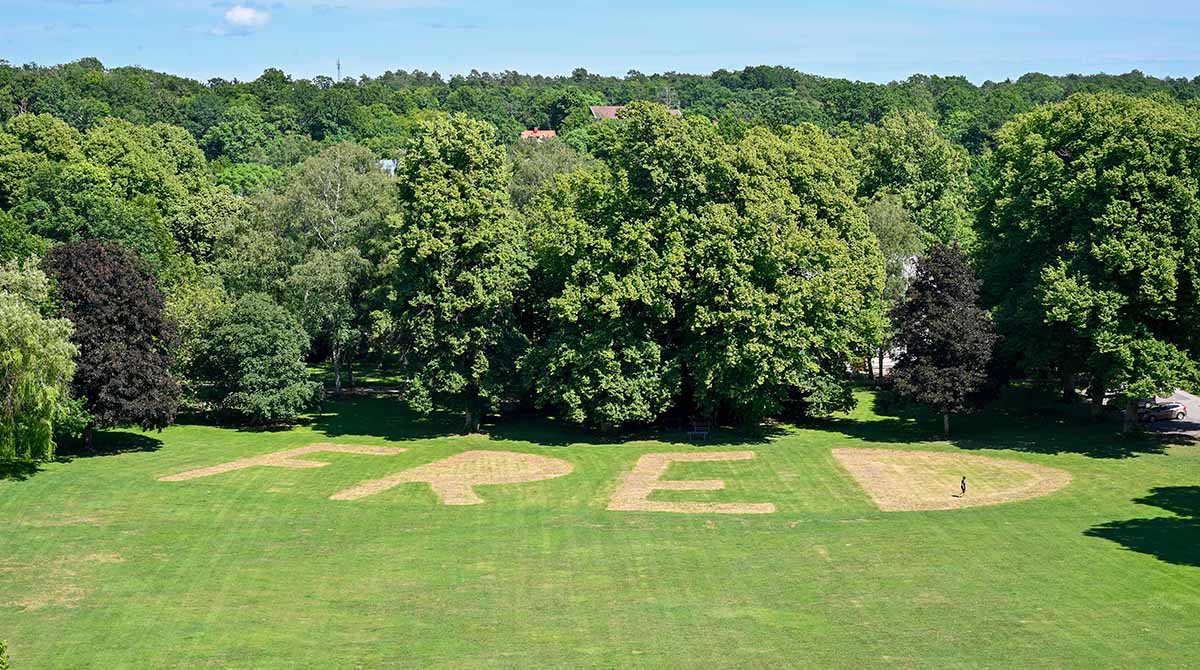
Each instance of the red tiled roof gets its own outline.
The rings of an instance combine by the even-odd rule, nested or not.
[[[534,128],[536,129],[523,131],[520,135],[521,139],[536,139],[553,138],[557,136],[556,130],[542,130]]]
[[[608,105],[603,106],[589,106],[594,119],[599,120],[612,119],[616,119],[619,111],[624,109],[625,105],[618,105],[614,106]],[[675,116],[681,116],[681,111],[678,109],[670,109],[670,113]]]
[[[590,111],[595,119],[613,119],[617,118],[617,113],[625,106],[591,106]]]

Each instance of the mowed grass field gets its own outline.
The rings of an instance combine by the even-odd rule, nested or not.
[[[1116,439],[1110,427],[1000,412],[958,422],[955,442],[932,439],[941,422],[875,414],[866,392],[858,410],[845,417],[748,437],[718,432],[703,446],[666,433],[607,440],[540,420],[513,420],[489,428],[489,436],[453,436],[454,417],[416,418],[392,398],[358,398],[332,403],[308,425],[277,433],[182,425],[155,434],[108,433],[109,454],[47,464],[36,472],[9,467],[0,485],[0,628],[16,670],[197,668],[330,670],[410,668],[1196,668],[1200,662],[1200,447]],[[839,446],[964,452],[1051,466],[1073,475],[1068,487],[1041,499],[957,510],[883,513],[830,453]],[[506,450],[566,459],[574,471],[554,480],[476,489],[486,504],[461,507],[442,506],[426,484],[412,483],[354,501],[329,500],[335,491],[472,449]],[[744,516],[607,511],[608,499],[643,453],[753,450],[754,460],[672,464],[667,479],[725,479],[724,490],[658,492],[653,500],[775,503],[776,513]],[[313,469],[252,468],[189,481],[159,482],[161,476],[319,442],[403,447],[408,451],[391,457],[327,452],[304,457],[331,465]],[[946,472],[947,494],[957,486],[957,472]]]

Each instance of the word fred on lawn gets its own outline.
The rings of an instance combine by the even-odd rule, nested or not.
[[[572,464],[562,459],[507,451],[471,450],[434,462],[404,470],[377,480],[366,481],[333,494],[329,499],[343,501],[355,500],[382,492],[405,483],[424,483],[429,485],[441,503],[447,505],[477,505],[485,502],[474,490],[475,486],[529,483],[562,477],[573,470]],[[749,460],[755,458],[752,451],[680,453],[653,453],[643,455],[630,472],[623,477],[607,508],[613,511],[639,511],[693,513],[757,514],[773,513],[776,507],[770,503],[661,502],[648,500],[654,490],[719,490],[725,487],[724,480],[663,480],[663,476],[672,462],[723,461]],[[185,481],[255,467],[274,467],[296,469],[324,467],[330,463],[299,458],[317,452],[332,452],[379,456],[393,455],[405,452],[404,448],[325,444],[317,444],[233,461],[162,477],[158,481]]]

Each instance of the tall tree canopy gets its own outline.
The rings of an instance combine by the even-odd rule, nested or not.
[[[846,361],[866,353],[881,312],[882,267],[878,247],[855,200],[853,162],[846,147],[811,125],[777,134],[757,128],[735,145],[723,141],[710,122],[674,118],[663,105],[632,104],[597,149],[602,165],[564,178],[541,199],[532,233],[538,270],[532,286],[534,347],[524,363],[541,403],[560,408],[570,420],[604,426],[655,419],[677,401],[687,410],[725,412],[751,422],[778,410],[789,400],[801,399],[820,412],[850,404]]]
[[[178,250],[204,257],[219,229],[240,211],[230,190],[217,187],[197,143],[181,128],[161,123],[143,127],[115,119],[105,119],[81,134],[54,116],[19,114],[0,127],[0,207],[32,234],[50,241],[67,242],[93,238],[117,241],[146,259],[161,276],[178,265]]]
[[[135,67],[107,68],[94,58],[48,67],[0,63],[0,122],[24,113],[52,114],[83,132],[111,117],[145,125],[160,122],[183,126],[217,158],[246,155],[240,151],[264,135],[269,148],[298,147],[297,140],[355,140],[390,158],[412,128],[411,121],[427,111],[461,112],[496,125],[503,141],[511,141],[520,130],[537,126],[575,133],[590,121],[588,105],[625,104],[634,100],[654,100],[714,119],[731,138],[753,126],[775,128],[807,122],[829,129],[845,123],[859,128],[900,110],[930,114],[952,140],[979,154],[994,144],[994,131],[1018,112],[1080,92],[1105,90],[1140,96],[1165,95],[1183,100],[1200,97],[1200,79],[1154,78],[1137,71],[1116,75],[1050,76],[1033,72],[1014,80],[976,85],[961,76],[916,75],[884,85],[806,74],[787,67],[761,65],[706,74],[628,72],[624,77],[602,76],[580,70],[564,76],[477,72],[449,77],[418,71],[390,71],[378,76],[333,81],[326,77],[294,78],[272,67],[252,81],[237,82],[215,79],[205,83]]]
[[[919,403],[930,405],[942,413],[945,433],[950,433],[949,414],[971,408],[973,398],[985,384],[995,338],[990,317],[977,305],[979,282],[965,255],[958,248],[937,245],[917,261],[914,276],[903,301],[893,311],[892,317],[901,351],[891,377],[900,395]]]
[[[885,278],[884,291],[884,302],[890,311],[901,303],[908,289],[914,261],[925,249],[925,237],[901,199],[893,193],[884,192],[866,203],[864,208],[872,231],[877,238],[884,261]],[[891,323],[882,323],[879,337],[878,372],[881,379],[884,374],[885,358],[893,343]],[[874,375],[871,369],[872,362],[868,360],[868,370]]]
[[[1021,115],[1000,131],[995,157],[995,180],[982,216],[983,262],[987,302],[994,307],[1006,359],[1019,370],[1070,379],[1084,374],[1098,403],[1110,389],[1121,389],[1127,401],[1169,393],[1179,386],[1195,383],[1200,337],[1200,120],[1177,103],[1107,94],[1081,95]]]
[[[266,230],[253,226],[248,229],[251,235],[267,234],[292,243],[282,250],[290,270],[281,278],[284,288],[281,302],[290,306],[302,320],[310,335],[326,345],[334,369],[335,391],[341,392],[344,365],[351,362],[365,321],[361,307],[369,265],[367,258],[378,259],[386,215],[392,208],[392,187],[369,150],[350,143],[337,143],[301,163],[276,194],[264,196]]]
[[[205,133],[202,139],[207,155],[211,158],[223,157],[233,163],[262,162],[265,157],[265,149],[268,142],[277,132],[274,126],[265,120],[254,104],[249,103],[233,104],[224,110],[219,122]]]
[[[310,380],[304,360],[308,339],[298,319],[263,293],[250,293],[229,304],[219,307],[205,322],[206,337],[198,343],[192,362],[192,374],[206,385],[205,394],[211,397],[221,410],[249,423],[272,424],[292,422],[318,399],[318,385]]]
[[[444,78],[436,73],[396,71],[373,77],[300,80],[272,68],[253,81],[197,81],[87,59],[54,67],[0,65],[0,262],[42,255],[56,245],[108,239],[144,259],[181,330],[176,371],[198,371],[211,320],[255,293],[273,316],[254,330],[275,333],[290,323],[303,330],[285,352],[246,351],[253,360],[281,360],[279,378],[245,381],[246,393],[274,399],[236,406],[255,422],[295,416],[307,402],[298,360],[330,361],[336,389],[360,360],[399,365],[415,405],[461,407],[469,429],[502,400],[532,400],[576,422],[605,426],[651,420],[671,410],[753,421],[786,408],[821,412],[850,403],[846,364],[890,347],[887,311],[906,293],[912,258],[934,243],[954,242],[979,253],[972,216],[981,201],[987,242],[979,256],[1012,366],[1019,372],[1090,384],[1097,398],[1112,388],[1145,395],[1191,378],[1195,353],[1194,215],[1196,102],[1181,107],[1170,101],[1200,97],[1200,81],[1149,78],[1142,74],[1053,77],[1039,74],[976,86],[962,77],[918,76],[884,85],[808,75],[785,67],[757,66],[705,75],[638,73],[608,78],[579,69],[562,78],[482,72]],[[93,356],[118,356],[118,347],[87,347],[76,373],[148,390],[149,383],[92,372]],[[561,140],[501,147],[533,126],[557,128]],[[595,121],[588,107],[597,104],[627,105],[623,119]],[[1002,135],[997,130],[1016,114],[1073,95],[1070,102],[1019,117]],[[383,174],[379,158],[400,158],[396,176]],[[1140,99],[1080,95],[1095,90],[1121,91]],[[189,392],[215,388],[195,377]]]
[[[80,349],[72,387],[75,395],[85,401],[90,418],[86,436],[90,442],[92,429],[135,424],[145,429],[162,428],[173,421],[178,404],[179,385],[170,372],[176,337],[175,324],[164,315],[164,299],[148,266],[134,254],[114,243],[91,240],[58,246],[45,259],[46,270],[56,281],[63,314],[75,325],[71,341]]]
[[[483,412],[497,403],[510,383],[521,342],[512,304],[528,270],[524,231],[510,204],[504,149],[495,145],[492,127],[459,114],[428,120],[405,150],[397,168],[398,213],[388,218],[387,254],[381,267],[381,295],[399,357],[410,380],[410,399],[418,408],[429,409],[434,401],[464,410],[466,431],[477,429]]]
[[[14,261],[0,266],[0,460],[44,460],[52,457],[54,448],[53,436],[55,425],[71,410],[70,383],[75,371],[76,346],[71,343],[72,326],[69,320],[42,316],[49,301],[49,285],[45,276],[31,261],[21,265]]]
[[[878,125],[865,126],[855,140],[855,150],[860,162],[861,180],[859,186],[859,197],[868,201],[890,194],[898,198],[923,234],[925,245],[957,243],[966,246],[973,244],[975,235],[971,225],[969,205],[970,185],[967,154],[963,149],[954,145],[942,135],[933,119],[922,112],[889,113]]]
[[[508,153],[512,169],[512,175],[510,181],[510,194],[514,205],[518,208],[524,208],[535,195],[549,185],[555,176],[573,171],[586,163],[586,159],[559,138],[533,141],[527,140],[518,142],[510,146]]]

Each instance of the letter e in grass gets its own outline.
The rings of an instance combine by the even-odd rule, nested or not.
[[[667,502],[649,501],[649,497],[654,490],[722,490],[725,486],[724,480],[665,480],[661,479],[672,462],[722,461],[749,460],[756,456],[752,451],[732,452],[678,453],[657,453],[643,455],[622,481],[611,499],[607,509],[611,511],[641,511],[691,513],[750,514],[767,514],[776,511],[773,503],[729,503]]]

